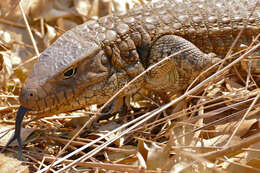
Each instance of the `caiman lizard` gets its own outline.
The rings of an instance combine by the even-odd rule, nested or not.
[[[15,135],[3,149],[2,151],[13,141],[17,138],[19,145],[18,157],[21,157],[21,143],[20,132],[22,120],[26,112],[37,115],[51,115],[80,109],[93,104],[102,105],[121,88],[132,79],[153,64],[168,56],[180,51],[181,52],[168,61],[157,66],[141,77],[132,85],[125,90],[114,101],[120,103],[121,98],[135,93],[142,87],[157,92],[165,92],[170,91],[177,92],[183,90],[203,71],[225,56],[241,30],[244,30],[232,50],[237,51],[251,44],[252,40],[260,33],[260,2],[255,0],[162,0],[137,7],[123,14],[111,14],[96,20],[90,20],[66,32],[41,54],[25,83],[21,91],[19,99],[21,105],[16,118]],[[259,73],[259,60],[254,67]],[[256,51],[255,55],[259,55],[259,51]]]

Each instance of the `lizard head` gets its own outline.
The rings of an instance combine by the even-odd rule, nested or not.
[[[102,103],[102,102],[106,96],[106,91],[102,91],[104,85],[109,75],[109,67],[110,65],[106,55],[99,44],[88,37],[88,33],[80,34],[79,28],[68,31],[55,41],[53,45],[48,48],[42,53],[34,66],[23,87],[19,99],[22,106],[30,110],[29,112],[33,114],[38,114],[49,115],[63,112],[67,112],[82,108],[95,103]]]

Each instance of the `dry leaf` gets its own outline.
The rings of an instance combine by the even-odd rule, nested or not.
[[[6,86],[7,82],[7,81],[11,75],[12,73],[12,65],[10,57],[10,54],[9,54],[5,52],[0,52],[0,61],[1,65],[0,66],[1,66],[0,73],[0,87],[2,87]]]
[[[233,134],[235,129],[236,129],[238,124],[239,124],[240,120],[233,122],[232,122],[220,125],[217,125],[216,128],[216,134],[229,134],[229,135]],[[248,131],[252,126],[253,125],[257,122],[259,121],[256,119],[252,119],[250,120],[244,120],[238,129],[237,133],[235,135],[239,137],[241,137],[247,133]]]
[[[81,15],[87,17],[91,8],[91,5],[89,0],[74,0],[75,8],[76,11]]]
[[[108,160],[111,161],[115,162],[119,164],[135,164],[135,163],[137,160],[137,158],[129,157],[130,154],[118,152],[117,151],[113,152],[112,153],[111,151],[107,153]],[[120,148],[120,149],[135,150],[136,150],[136,146],[130,145],[125,145],[121,147]]]
[[[210,147],[217,146],[219,147],[224,146],[229,139],[230,137],[230,135],[220,135],[213,138],[209,139],[204,139],[197,143],[196,146],[199,147]],[[232,140],[230,144],[235,144],[241,141],[241,138],[237,137],[238,136],[234,136],[232,139]]]
[[[5,156],[5,154],[0,154],[0,172],[3,173],[29,173],[29,169],[28,166],[26,166],[22,165],[22,161],[20,161],[16,159],[9,157]]]
[[[95,133],[92,133],[88,136],[90,137],[91,135],[93,139],[94,138],[100,137],[117,128],[121,126],[121,125],[113,121],[109,121],[108,123],[103,123],[101,127],[97,129]],[[125,139],[126,138],[122,137],[113,142],[116,146],[121,147],[124,143]],[[120,131],[116,133],[106,137],[105,140],[109,141],[112,138],[116,136],[122,131]]]
[[[41,17],[43,17],[44,19],[45,16],[53,7],[54,0],[33,0],[30,5],[30,12],[29,16],[34,20],[36,20],[40,18]]]
[[[30,128],[22,128],[21,131],[21,137],[23,144],[24,142],[36,129]],[[12,131],[11,131],[3,137],[1,138],[0,143],[1,146],[5,146],[6,144],[13,135],[14,131],[13,129]],[[0,133],[3,134],[3,132],[4,132],[14,127],[14,126],[0,124]],[[14,142],[9,145],[10,146],[18,146],[18,144],[16,140]]]
[[[47,28],[47,33],[44,37],[44,43],[46,47],[48,47],[54,42],[57,35],[56,36],[55,28],[47,24],[45,24],[46,30]]]
[[[149,150],[148,146],[146,145],[144,141],[139,139],[138,142],[138,146],[137,147],[138,151],[142,156],[145,161],[147,161],[148,154]]]

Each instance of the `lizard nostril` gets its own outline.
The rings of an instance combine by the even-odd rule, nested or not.
[[[19,99],[20,103],[22,106],[27,108],[28,109],[35,110],[37,107],[37,102],[36,104],[37,100],[35,99],[39,98],[37,96],[37,89],[33,88],[29,88],[26,87],[22,88]]]

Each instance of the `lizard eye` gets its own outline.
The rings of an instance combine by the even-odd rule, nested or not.
[[[63,75],[64,75],[64,79],[68,79],[74,76],[77,72],[77,68],[75,67],[73,67],[71,68],[66,71],[65,71]]]

